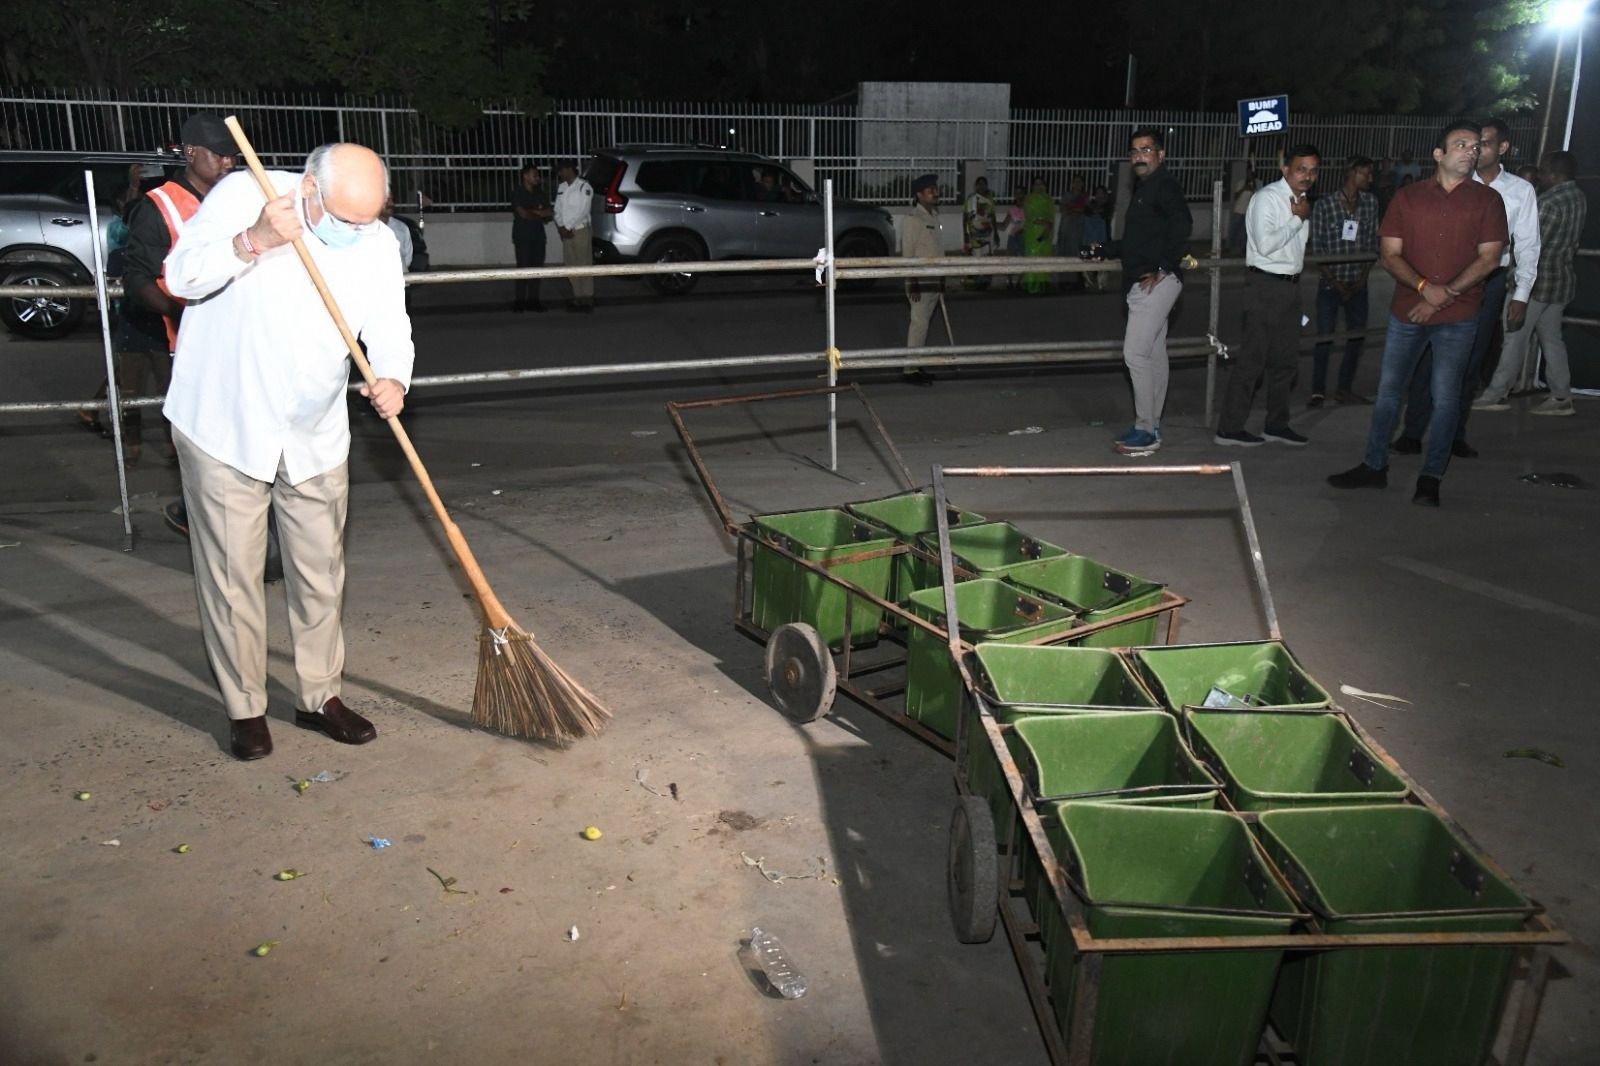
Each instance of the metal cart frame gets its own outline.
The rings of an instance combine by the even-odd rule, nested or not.
[[[1153,952],[1248,950],[1254,948],[1304,950],[1417,946],[1514,947],[1521,950],[1507,996],[1516,998],[1509,1032],[1496,1035],[1509,1041],[1505,1057],[1496,1066],[1524,1066],[1549,975],[1552,948],[1571,941],[1541,910],[1528,917],[1523,931],[1512,933],[1425,933],[1334,935],[1314,932],[1269,936],[1145,938],[1096,938],[1085,921],[1087,893],[1069,878],[1046,836],[1044,823],[1004,736],[1009,727],[996,721],[979,686],[974,685],[959,634],[946,509],[945,477],[965,476],[1103,476],[1230,473],[1271,640],[1282,639],[1240,465],[1221,466],[1150,467],[931,467],[950,651],[977,713],[957,715],[955,779],[963,802],[973,799],[963,772],[970,721],[975,719],[998,761],[1014,806],[1000,858],[998,913],[1025,983],[1050,1060],[1057,1066],[1086,1066],[1093,1061],[1096,1005],[1103,963],[1107,955]],[[1069,1039],[1064,1040],[1051,1009],[1042,966],[1035,958],[1028,940],[1040,932],[1020,897],[1022,864],[1030,850],[1043,868],[1054,899],[1077,950],[1074,1000]],[[1476,850],[1476,856],[1498,875],[1511,879],[1456,821],[1348,714],[1334,707],[1372,752],[1407,784],[1411,801],[1432,811]],[[1276,1066],[1285,1062],[1290,1051],[1268,1026],[1257,1056]],[[1286,879],[1268,860],[1270,874],[1294,897]],[[952,875],[957,856],[952,848]]]

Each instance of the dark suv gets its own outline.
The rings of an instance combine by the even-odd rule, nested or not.
[[[712,148],[678,145],[626,145],[598,150],[584,174],[595,193],[592,208],[593,244],[597,261],[673,262],[752,258],[809,258],[824,244],[823,207],[818,196],[783,164],[763,156]],[[895,245],[895,231],[891,216],[879,207],[857,202],[834,200],[835,254],[841,258],[886,255]],[[694,274],[651,275],[651,285],[664,294],[681,294],[694,287]]]
[[[117,215],[116,201],[130,185],[130,166],[140,166],[145,186],[180,170],[183,163],[174,156],[152,153],[96,153],[0,151],[0,284],[29,286],[38,289],[37,296],[0,298],[0,318],[9,330],[32,338],[49,339],[65,335],[76,326],[93,300],[57,295],[49,291],[63,286],[92,284],[94,258],[84,171],[93,171],[102,248],[110,224]]]

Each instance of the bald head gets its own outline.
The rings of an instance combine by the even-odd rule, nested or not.
[[[371,149],[352,143],[335,143],[318,147],[308,156],[301,194],[309,199],[316,192],[320,192],[321,206],[342,220],[359,226],[378,219],[388,193],[388,178],[385,164]]]

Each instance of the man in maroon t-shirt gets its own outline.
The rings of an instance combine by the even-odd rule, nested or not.
[[[1470,180],[1479,152],[1479,123],[1465,120],[1452,122],[1441,134],[1432,155],[1438,167],[1434,176],[1399,189],[1380,225],[1380,262],[1396,280],[1377,395],[1364,463],[1327,479],[1335,488],[1386,487],[1389,443],[1403,407],[1410,380],[1425,347],[1433,347],[1432,393],[1436,400],[1428,431],[1428,445],[1412,503],[1438,507],[1440,481],[1449,462],[1459,410],[1460,383],[1472,349],[1484,278],[1496,268],[1509,235],[1503,199],[1492,188]]]

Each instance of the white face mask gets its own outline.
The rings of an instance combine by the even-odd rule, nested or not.
[[[322,197],[321,190],[317,188],[315,194],[322,216],[321,221],[310,226],[313,233],[327,246],[334,249],[348,248],[354,244],[371,224],[357,225],[338,218],[328,209]]]

